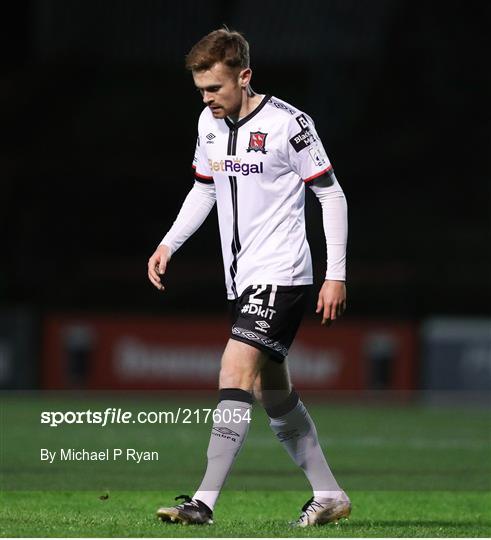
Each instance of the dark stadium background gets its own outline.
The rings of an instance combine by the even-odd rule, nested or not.
[[[0,107],[2,140],[0,158],[2,253],[0,271],[0,305],[5,329],[20,311],[31,322],[16,334],[16,341],[33,343],[32,366],[37,369],[41,321],[52,312],[205,316],[225,313],[223,273],[215,213],[170,262],[165,295],[158,294],[146,279],[147,260],[173,220],[193,181],[190,167],[196,136],[196,122],[203,104],[183,66],[184,55],[201,36],[223,24],[244,32],[251,45],[254,90],[287,100],[312,115],[348,199],[350,222],[348,261],[348,319],[384,319],[420,323],[430,316],[483,317],[489,314],[491,262],[489,155],[489,64],[482,56],[489,27],[489,5],[484,2],[411,2],[406,0],[285,2],[103,1],[23,0],[6,4],[0,19],[2,54]],[[308,234],[319,284],[324,271],[325,259],[321,215],[316,199],[307,197]]]
[[[225,288],[215,211],[170,262],[162,295],[147,280],[147,261],[175,217],[193,181],[191,168],[201,99],[184,67],[184,56],[200,37],[224,24],[244,32],[251,45],[254,90],[287,100],[312,116],[347,197],[349,209],[348,310],[344,318],[326,330],[314,315],[315,297],[326,267],[320,204],[307,192],[307,231],[313,255],[316,284],[309,311],[290,353],[292,380],[315,421],[321,443],[336,477],[353,501],[353,518],[335,535],[355,537],[491,537],[491,279],[490,84],[489,53],[490,3],[477,1],[341,0],[282,1],[168,0],[14,0],[0,6],[0,536],[139,537],[178,535],[154,519],[155,508],[168,505],[178,493],[192,493],[202,478],[211,421],[100,425],[87,423],[50,427],[40,422],[42,412],[124,411],[171,412],[215,407],[219,359],[230,329],[226,316]],[[271,435],[265,411],[255,403],[250,432],[216,510],[216,527],[184,532],[184,536],[298,536],[287,525],[310,494],[305,479]],[[160,451],[158,463],[46,463],[40,460],[40,448],[102,449],[107,447]]]

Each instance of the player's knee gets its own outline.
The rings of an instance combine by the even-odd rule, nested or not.
[[[220,388],[238,388],[252,393],[255,375],[245,370],[241,370],[236,368],[232,369],[226,366],[223,366],[220,371],[219,380]]]

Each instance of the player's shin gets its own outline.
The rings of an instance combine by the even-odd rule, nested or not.
[[[339,486],[330,469],[318,440],[317,432],[312,419],[293,388],[291,394],[284,402],[274,406],[265,408],[270,420],[270,427],[296,464],[301,467],[312,487],[315,500],[323,501],[329,499],[343,499],[348,498]]]
[[[209,508],[213,510],[221,489],[244,442],[248,432],[250,420],[252,403],[252,395],[243,389],[220,389],[220,399],[213,417],[214,421],[207,453],[208,462],[206,472],[200,486],[192,498],[204,502]]]

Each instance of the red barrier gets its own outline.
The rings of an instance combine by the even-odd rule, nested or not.
[[[139,389],[143,390],[166,389],[216,389],[221,354],[230,332],[226,319],[154,318],[148,317],[52,316],[47,318],[44,325],[43,346],[42,387],[46,389]],[[375,389],[394,390],[410,390],[415,388],[416,374],[416,327],[408,323],[353,321],[345,320],[330,328],[321,327],[318,322],[304,322],[289,355],[290,368],[295,386],[304,389],[359,390]]]

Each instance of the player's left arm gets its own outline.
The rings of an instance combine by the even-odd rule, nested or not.
[[[323,226],[326,240],[327,266],[325,280],[319,292],[317,304],[316,313],[322,313],[322,325],[329,325],[346,311],[346,254],[348,223],[347,214],[347,202],[343,191],[332,171],[312,181],[309,185],[321,204],[322,210]]]
[[[313,120],[303,112],[289,118],[288,129],[288,152],[289,162],[293,169],[312,190],[318,198],[322,207],[323,224],[326,241],[327,255],[327,266],[325,280],[319,292],[316,313],[322,313],[322,325],[328,325],[346,310],[346,289],[345,282],[346,276],[347,214],[347,206],[344,193],[334,174],[332,166],[316,131]]]

